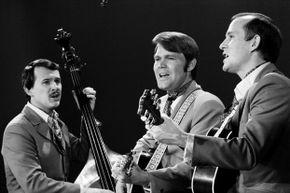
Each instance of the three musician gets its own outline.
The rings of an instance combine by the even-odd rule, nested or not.
[[[145,117],[147,117],[145,123],[148,130],[144,136],[138,140],[133,150],[133,161],[129,166],[123,163],[129,157],[125,156],[112,166],[112,175],[117,179],[116,192],[130,192],[132,187],[126,184],[139,185],[144,192],[149,190],[153,193],[166,192],[199,192],[195,182],[190,183],[191,177],[195,177],[198,167],[205,166],[213,166],[219,168],[235,170],[239,172],[236,181],[226,192],[249,193],[285,193],[290,192],[290,145],[289,141],[290,133],[290,80],[278,70],[275,64],[278,58],[282,41],[279,29],[269,17],[258,13],[240,13],[232,17],[225,39],[220,45],[224,57],[223,64],[223,70],[230,73],[236,74],[242,79],[235,89],[235,98],[237,102],[230,112],[223,114],[224,107],[221,101],[214,95],[205,91],[197,84],[196,79],[199,49],[194,39],[187,35],[179,32],[163,32],[156,35],[152,41],[155,46],[153,68],[158,88],[167,92],[160,100],[159,108],[164,122],[159,125],[152,124],[150,109],[146,109]],[[85,163],[91,145],[87,130],[80,128],[80,138],[75,137],[68,129],[64,122],[58,117],[55,110],[60,104],[62,87],[58,64],[46,59],[38,59],[25,66],[22,76],[22,85],[28,100],[22,111],[6,127],[3,138],[2,153],[4,160],[8,192],[19,192],[31,193],[36,192],[62,192],[91,193],[114,192],[105,188],[89,188],[73,183],[67,182],[69,162],[72,158]],[[236,135],[230,138],[215,135],[208,135],[212,126],[217,126],[216,133],[224,129],[229,130]],[[94,110],[95,98],[95,90],[91,88],[86,88],[81,91],[89,100],[90,107]],[[142,169],[138,164],[143,154],[152,156]],[[209,188],[208,192],[213,193],[215,189]]]

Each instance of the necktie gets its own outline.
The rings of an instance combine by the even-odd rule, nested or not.
[[[173,101],[178,97],[174,95],[172,96],[168,96],[167,100],[164,107],[163,112],[164,113],[169,117],[171,116],[171,106],[173,102]]]
[[[66,149],[65,148],[65,143],[63,137],[62,131],[60,126],[57,120],[58,120],[58,116],[57,112],[53,111],[53,112],[48,118],[48,124],[49,126],[52,130],[55,137],[55,140],[57,144],[61,149],[62,150]]]

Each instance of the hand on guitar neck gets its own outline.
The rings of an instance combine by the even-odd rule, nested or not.
[[[145,89],[143,94],[140,98],[139,102],[139,106],[137,114],[141,115],[141,120],[145,122],[146,126],[144,127],[149,130],[148,131],[158,142],[163,143],[169,145],[177,145],[181,147],[185,147],[185,145],[187,137],[187,133],[186,133],[180,129],[178,125],[173,122],[173,120],[166,115],[165,114],[161,114],[159,110],[159,102],[158,97],[155,90],[154,89],[149,92],[149,90]]]
[[[140,115],[140,119],[144,122],[145,122],[146,126],[158,125],[162,124],[164,120],[161,117],[159,109],[160,108],[159,106],[160,100],[159,102],[158,96],[155,89],[152,89],[149,93],[149,89],[145,89],[142,95],[139,100],[139,104],[137,114]]]

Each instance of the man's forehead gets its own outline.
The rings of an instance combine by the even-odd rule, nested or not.
[[[243,26],[251,20],[255,18],[256,17],[251,15],[248,15],[244,16],[238,17],[233,20],[232,21],[230,25],[230,26],[233,25],[241,25]]]
[[[244,16],[236,18],[231,22],[228,28],[227,33],[228,35],[232,33],[238,33],[238,31],[244,27],[244,25],[254,18],[254,16],[248,15],[250,16],[246,15],[248,16]]]
[[[179,55],[183,53],[181,53],[170,51],[164,48],[161,44],[157,44],[156,46],[156,50],[155,51],[154,56],[156,56],[162,53],[162,55]]]
[[[45,67],[35,67],[34,72],[35,76],[38,77],[46,78],[47,77],[60,77],[60,75],[59,70],[51,70]]]

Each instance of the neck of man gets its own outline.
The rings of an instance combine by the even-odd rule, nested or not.
[[[186,79],[181,86],[176,89],[171,91],[167,91],[167,93],[169,96],[173,96],[178,97],[176,96],[180,95],[185,92],[190,85],[193,80],[191,79]]]
[[[54,109],[44,108],[37,105],[37,104],[30,100],[30,103],[37,108],[49,115],[51,115]]]
[[[246,63],[242,64],[244,67],[241,71],[237,73],[238,76],[242,79],[243,79],[250,73],[255,69],[259,67],[261,65],[267,62],[263,58],[259,57],[256,57],[250,60]]]

